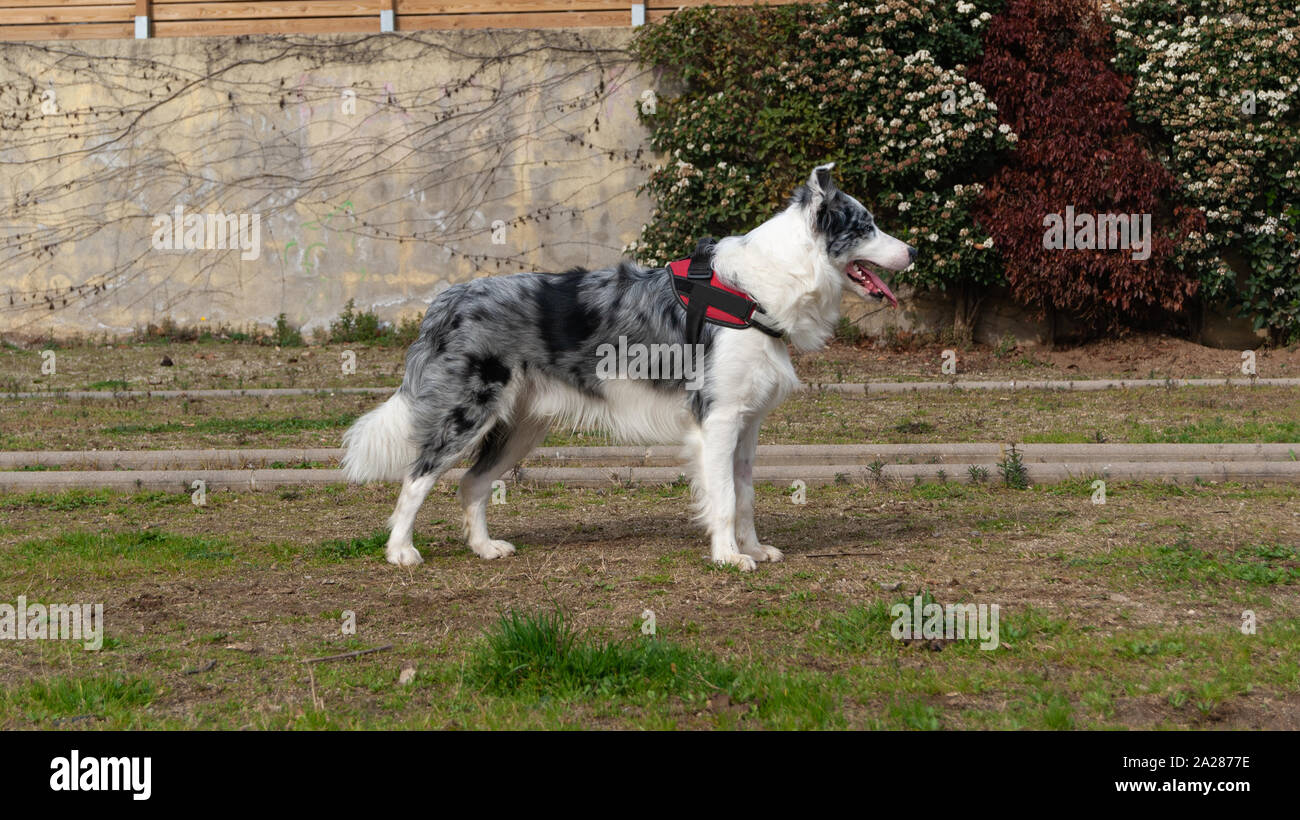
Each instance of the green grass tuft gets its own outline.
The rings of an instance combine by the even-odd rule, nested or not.
[[[324,542],[316,548],[316,553],[319,557],[329,560],[340,561],[367,556],[384,556],[388,534],[382,530],[377,530],[369,535],[350,539],[337,539]]]
[[[92,717],[106,719],[115,724],[130,724],[137,720],[135,713],[151,704],[159,694],[158,686],[145,678],[98,675],[84,678],[62,677],[45,680],[33,680],[0,694],[3,712],[20,714],[29,721],[40,722],[63,719]]]
[[[342,413],[329,416],[314,418],[293,417],[285,418],[204,418],[192,423],[171,422],[154,424],[127,424],[104,427],[102,432],[109,435],[130,435],[147,434],[152,435],[183,432],[194,434],[201,433],[215,434],[234,433],[290,433],[315,430],[339,430],[347,428],[357,417],[357,413]]]
[[[123,559],[147,562],[174,561],[224,561],[234,557],[229,544],[223,540],[172,534],[157,530],[146,530],[111,533],[78,531],[65,532],[53,537],[28,540],[18,545],[14,554],[31,559],[65,559],[71,557],[96,562]]]
[[[105,489],[93,490],[74,489],[56,493],[42,492],[0,496],[0,510],[15,510],[43,508],[59,511],[70,511],[108,505],[113,499],[111,492]]]
[[[720,679],[708,681],[716,687],[732,683],[736,675],[702,656],[657,638],[605,643],[577,633],[559,611],[526,616],[512,610],[498,621],[470,662],[469,680],[495,694],[546,693],[561,696],[625,696],[655,692],[679,694],[699,691],[708,675]]]

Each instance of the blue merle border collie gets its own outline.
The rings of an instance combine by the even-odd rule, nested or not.
[[[603,379],[597,374],[601,346],[639,343],[653,349],[686,344],[686,313],[675,294],[670,272],[624,262],[613,268],[557,274],[526,273],[477,279],[448,288],[433,301],[407,354],[403,384],[388,401],[360,418],[345,434],[342,466],[349,481],[402,481],[385,554],[391,563],[410,567],[423,561],[411,540],[416,513],[439,477],[464,457],[475,459],[458,487],[468,547],[485,560],[509,556],[515,546],[488,535],[486,513],[492,482],[528,455],[555,424],[602,430],[624,442],[683,444],[699,521],[708,529],[712,562],[754,571],[757,562],[782,560],[782,551],[761,543],[754,527],[753,465],[761,421],[799,385],[784,340],[754,328],[733,329],[706,322],[698,334],[704,376],[692,385],[666,371],[648,379]],[[843,291],[898,303],[875,269],[903,270],[915,259],[916,249],[878,229],[870,212],[856,199],[836,188],[827,165],[816,168],[782,211],[747,234],[718,240],[710,259],[715,279],[750,296],[760,307],[759,320],[802,352],[822,348],[834,330]]]

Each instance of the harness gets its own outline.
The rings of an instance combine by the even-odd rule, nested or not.
[[[668,265],[677,300],[686,311],[686,337],[689,344],[697,344],[705,322],[734,329],[756,328],[770,336],[780,339],[782,332],[752,318],[756,312],[764,312],[762,306],[746,294],[723,283],[711,266],[711,260],[716,242],[707,236],[699,241],[691,257],[673,262]]]

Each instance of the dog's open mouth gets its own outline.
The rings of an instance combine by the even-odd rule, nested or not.
[[[878,300],[885,299],[894,307],[898,307],[898,300],[878,274],[873,271],[869,263],[859,260],[850,263],[845,274],[867,295]]]

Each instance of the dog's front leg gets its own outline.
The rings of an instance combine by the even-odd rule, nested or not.
[[[733,469],[734,456],[742,426],[740,416],[734,412],[714,411],[704,421],[701,438],[696,480],[701,519],[709,531],[711,542],[711,560],[718,565],[733,565],[750,572],[756,568],[755,560],[738,549],[736,538],[736,492]]]
[[[740,435],[733,462],[733,471],[736,499],[736,514],[735,525],[738,550],[759,562],[768,561],[776,562],[783,560],[783,553],[778,549],[760,543],[754,524],[754,498],[753,471],[761,418],[752,418],[744,427]]]

